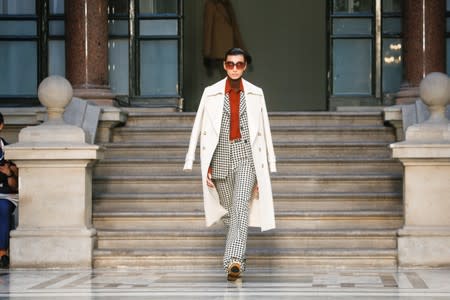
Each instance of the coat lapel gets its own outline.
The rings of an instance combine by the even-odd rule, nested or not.
[[[222,120],[222,115],[224,110],[225,78],[212,86],[207,95],[207,101],[205,109],[208,117],[213,125],[217,137],[220,133],[220,129]]]
[[[243,81],[245,96],[245,103],[248,120],[248,124],[249,132],[251,143],[254,141],[258,133],[258,129],[260,126],[259,122],[261,118],[260,117],[261,112],[262,108],[258,100],[262,96],[261,92],[253,87],[254,86],[244,80]]]

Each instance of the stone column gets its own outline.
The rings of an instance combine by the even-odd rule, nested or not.
[[[114,96],[109,88],[108,73],[108,31],[107,0],[71,0],[66,2],[66,68],[67,78],[73,86],[75,97],[89,99],[99,104],[111,105],[115,104]]]
[[[92,164],[98,159],[102,159],[103,151],[99,146],[85,143],[86,136],[81,128],[64,123],[62,116],[65,109],[72,97],[72,88],[67,80],[58,76],[50,76],[41,83],[38,90],[38,98],[48,111],[48,120],[41,125],[21,129],[18,143],[7,146],[6,157],[16,163],[19,169],[19,224],[16,230],[11,232],[10,255],[12,268],[90,268],[92,264],[92,256],[96,233],[92,225]]]
[[[442,73],[432,73],[423,79],[420,85],[420,95],[425,104],[429,106],[431,117],[423,123],[411,126],[407,129],[405,141],[391,145],[393,152],[393,157],[399,158],[404,166],[404,226],[398,233],[398,255],[399,265],[403,267],[421,266],[430,267],[450,266],[450,124],[445,115],[445,110],[450,98],[450,84],[447,75]]]
[[[445,73],[446,65],[445,39],[446,25],[446,20],[445,16],[446,8],[446,0],[404,0],[403,21],[403,53],[404,81],[396,99],[397,104],[410,103],[415,102],[419,96],[419,84],[426,74],[433,72],[440,72]]]

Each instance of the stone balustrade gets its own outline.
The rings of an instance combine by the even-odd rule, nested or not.
[[[406,132],[405,141],[392,144],[393,157],[398,158],[404,166],[404,226],[398,233],[398,259],[400,267],[412,267],[416,266],[435,267],[450,266],[450,128],[449,121],[446,116],[446,110],[450,97],[450,82],[447,74],[437,73],[431,73],[422,80],[420,87],[420,97],[430,112],[429,118],[422,123],[409,126]]]
[[[103,149],[96,145],[86,143],[86,133],[82,128],[67,124],[63,118],[63,114],[72,97],[72,87],[66,79],[58,76],[51,76],[42,81],[38,90],[39,101],[47,108],[48,120],[37,126],[26,127],[20,131],[18,142],[6,147],[6,158],[14,161],[19,168],[19,223],[17,229],[11,232],[10,253],[12,268],[60,268],[64,267],[87,268],[91,267],[93,249],[97,231],[92,226],[92,165],[103,156]]]

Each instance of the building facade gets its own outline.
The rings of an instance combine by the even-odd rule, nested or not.
[[[205,1],[180,0],[0,0],[0,9],[0,106],[37,106],[37,86],[47,76],[56,74],[68,78],[76,90],[75,95],[104,102],[114,101],[120,105],[166,107],[195,112],[204,87],[224,76],[217,64],[206,64],[202,52],[204,36]],[[397,98],[409,99],[425,74],[435,71],[447,72],[446,58],[450,50],[446,22],[446,15],[450,5],[443,0],[307,0],[303,1],[285,0],[281,3],[268,0],[230,1],[232,5],[245,47],[252,54],[254,61],[246,76],[252,81],[265,88],[269,111],[309,111],[334,110],[337,106],[360,105],[376,106],[394,104]]]

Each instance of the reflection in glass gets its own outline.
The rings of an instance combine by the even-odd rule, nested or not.
[[[169,40],[162,40],[158,41],[143,41],[140,45],[140,71],[140,83],[141,95],[160,95],[173,96],[178,94],[178,45],[177,41]]]
[[[139,3],[139,9],[141,14],[177,14],[178,9],[178,5],[177,4],[178,0],[140,0]]]
[[[65,33],[64,21],[50,21],[49,24],[49,34],[54,36],[55,35],[64,35]]]
[[[400,34],[402,31],[402,25],[401,18],[383,18],[383,34]]]
[[[50,41],[49,42],[49,59],[48,63],[49,75],[56,75],[65,76],[65,42],[61,40],[52,40]]]
[[[373,12],[373,0],[333,0],[333,12],[350,13],[369,13]]]
[[[108,20],[108,24],[109,32],[110,35],[128,35],[128,21],[116,20],[112,19],[114,20]]]
[[[36,5],[35,7],[36,1],[34,0],[0,0],[0,15],[17,15],[21,14],[26,15],[35,15],[36,13]]]
[[[371,34],[372,30],[371,19],[355,19],[343,18],[333,19],[333,34]]]
[[[33,36],[37,34],[36,29],[36,22],[34,21],[0,21],[0,35],[33,35]]]
[[[123,14],[127,15],[129,10],[129,5],[128,0],[108,0],[108,14],[114,15],[117,14]]]
[[[119,95],[128,95],[129,87],[129,62],[128,39],[111,39],[108,43],[109,63],[108,61],[109,77],[109,81],[112,92]]]
[[[389,93],[398,92],[401,83],[402,77],[402,43],[401,39],[387,39],[383,39],[382,56],[383,59],[382,64],[382,68],[383,72],[382,77],[382,87],[383,93]]]
[[[140,24],[140,35],[146,35],[150,36],[155,35],[177,35],[178,29],[178,21],[176,20],[141,20],[139,24]]]
[[[372,94],[372,86],[371,82],[372,78],[372,47],[370,39],[359,39],[357,40],[345,39],[334,40],[333,50],[333,95],[357,94],[370,95]]]
[[[402,8],[402,0],[383,0],[382,7],[383,12],[388,13],[397,13],[401,12]]]
[[[50,0],[49,6],[49,10],[51,15],[58,14],[64,14],[64,0]]]
[[[0,95],[35,95],[37,90],[37,44],[33,41],[0,41]]]

